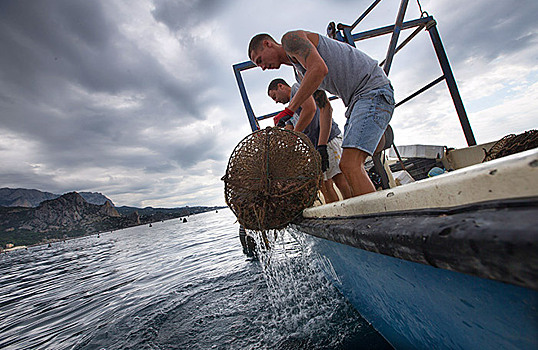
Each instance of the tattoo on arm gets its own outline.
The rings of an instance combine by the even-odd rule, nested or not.
[[[326,91],[320,90],[316,90],[313,95],[313,97],[318,107],[321,109],[325,108],[329,102],[329,101],[325,92]]]
[[[285,35],[282,40],[282,44],[286,52],[290,54],[295,56],[302,57],[305,61],[311,52],[314,48],[312,44],[309,40],[304,38],[300,36],[294,32],[290,32]]]

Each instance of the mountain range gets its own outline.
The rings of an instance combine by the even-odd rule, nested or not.
[[[36,207],[44,201],[58,198],[62,195],[48,192],[44,192],[36,189],[30,189],[18,188],[14,189],[8,188],[0,188],[0,206],[11,207]],[[78,192],[87,202],[92,204],[101,205],[108,201],[113,206],[115,205],[111,200],[102,194],[97,192]]]
[[[140,208],[124,206],[120,207],[115,207],[110,199],[99,193],[86,192],[80,193],[74,192],[58,195],[37,190],[1,188],[0,193],[0,251],[3,246],[14,244],[19,246],[46,243],[96,233],[115,230],[133,226],[172,219],[222,208],[223,207],[195,207],[167,208]]]

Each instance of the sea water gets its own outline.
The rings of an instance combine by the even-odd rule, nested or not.
[[[0,349],[386,349],[390,347],[325,278],[315,256],[300,244],[300,232],[282,231],[271,237],[272,248],[261,252],[258,259],[247,258],[243,253],[238,234],[238,225],[232,213],[226,209],[218,212],[209,212],[188,217],[185,223],[178,219],[70,240],[11,252],[0,255]]]

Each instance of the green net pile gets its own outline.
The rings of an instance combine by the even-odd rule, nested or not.
[[[304,134],[278,128],[268,128],[254,132],[242,140],[233,151],[224,177],[226,202],[236,216],[240,224],[247,229],[261,231],[272,229],[281,229],[300,215],[305,208],[312,206],[315,200],[322,181],[321,164],[321,158],[309,139]]]

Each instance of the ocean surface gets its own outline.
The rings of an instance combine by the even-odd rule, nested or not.
[[[325,278],[314,255],[296,241],[300,232],[286,231],[271,236],[272,249],[261,253],[259,259],[247,258],[243,253],[238,234],[238,225],[229,209],[189,216],[186,223],[177,219],[76,239],[0,254],[0,349],[391,349],[389,345],[354,309]]]

